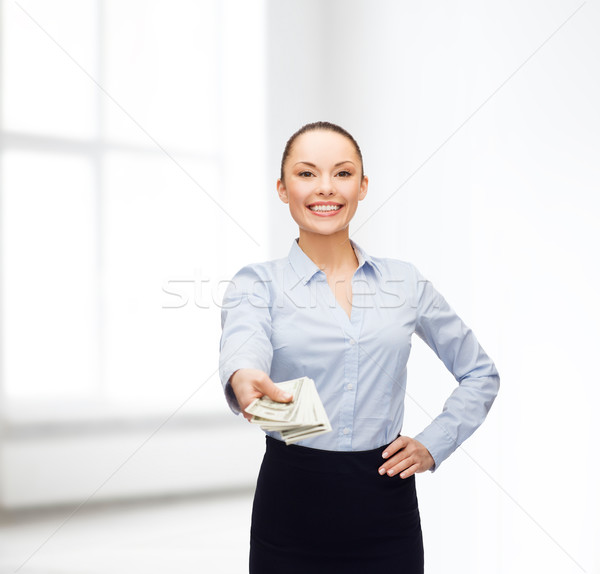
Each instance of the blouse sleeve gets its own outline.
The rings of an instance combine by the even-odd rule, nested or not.
[[[445,402],[441,413],[420,433],[414,437],[428,449],[434,460],[434,466],[430,469],[433,473],[484,421],[499,391],[499,375],[494,363],[482,348],[471,329],[465,324],[428,280],[413,266],[417,283],[417,318],[415,332],[436,354],[459,383]]]
[[[241,410],[229,380],[232,374],[240,368],[252,368],[261,370],[269,374],[273,355],[273,348],[270,340],[271,334],[270,294],[267,281],[263,280],[252,266],[248,265],[239,270],[234,276],[225,290],[221,310],[221,323],[222,331],[220,340],[219,373],[228,405],[237,416]]]

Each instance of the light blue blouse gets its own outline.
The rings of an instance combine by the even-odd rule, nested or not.
[[[352,279],[351,319],[338,303],[323,271],[303,252],[295,237],[287,257],[246,265],[237,272],[227,286],[222,303],[219,373],[228,403],[234,413],[239,414],[240,409],[229,383],[231,374],[239,368],[255,368],[266,372],[274,382],[306,376],[313,379],[331,423],[333,431],[296,443],[313,448],[346,451],[368,450],[388,445],[400,434],[403,422],[407,367],[413,332],[422,338],[454,376],[458,384],[446,401],[442,412],[414,438],[426,446],[435,461],[432,472],[469,437],[483,422],[499,390],[499,376],[495,366],[472,332],[429,281],[425,279],[413,264],[398,259],[372,257],[350,238],[359,263]],[[274,438],[281,438],[277,432],[267,431]]]

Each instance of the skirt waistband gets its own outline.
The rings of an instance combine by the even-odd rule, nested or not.
[[[359,451],[335,451],[320,449],[294,444],[286,445],[284,441],[266,435],[266,457],[275,458],[278,463],[300,468],[306,471],[348,473],[360,470],[378,475],[378,469],[386,460],[381,456],[388,444],[374,449]]]

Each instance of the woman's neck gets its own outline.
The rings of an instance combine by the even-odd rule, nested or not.
[[[325,235],[313,233],[307,233],[300,229],[298,243],[303,252],[328,276],[338,276],[346,273],[355,271],[358,266],[358,260],[350,242],[347,228],[337,233],[329,235]]]

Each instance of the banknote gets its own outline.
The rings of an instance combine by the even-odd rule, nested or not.
[[[292,401],[285,403],[274,402],[266,396],[256,399],[245,409],[252,416],[251,422],[258,425],[265,431],[276,431],[280,433],[283,440],[289,444],[328,432],[332,430],[329,420],[313,380],[306,376],[275,384],[293,395]]]
[[[293,400],[289,402],[285,403],[274,401],[265,396],[253,400],[245,410],[248,413],[258,417],[274,421],[289,421],[295,418],[300,405],[299,397],[301,394],[301,389],[304,382],[304,377],[275,384],[279,387],[293,395]]]

